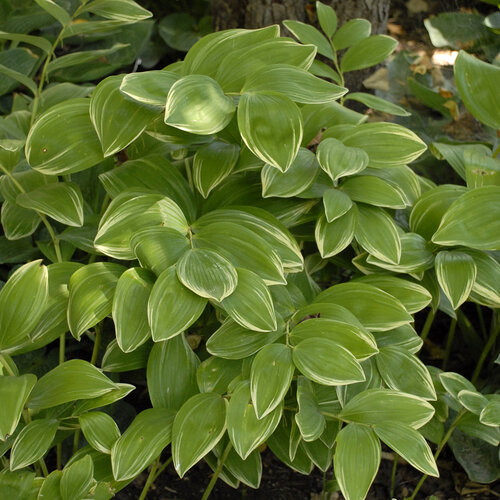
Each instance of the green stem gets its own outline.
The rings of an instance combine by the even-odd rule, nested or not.
[[[81,430],[81,429],[77,429],[73,437],[73,456],[78,450],[80,440]]]
[[[232,443],[229,441],[221,457],[218,462],[217,468],[215,470],[210,482],[205,491],[203,495],[201,500],[207,500],[211,492],[215,485],[219,475],[222,471],[225,461],[232,447]]]
[[[421,333],[420,337],[424,342],[428,335],[434,319],[435,317],[436,312],[431,308],[428,314]]]
[[[491,332],[488,340],[484,347],[477,364],[472,377],[471,382],[475,385],[479,377],[481,370],[486,359],[490,351],[494,345],[500,331],[500,322],[497,317],[497,319],[494,323],[493,321],[491,327]]]
[[[451,351],[453,341],[456,329],[457,321],[456,317],[455,319],[454,317],[451,321],[448,333],[446,348],[444,357],[442,365],[442,370],[446,371],[446,369],[449,359]]]
[[[59,364],[60,364],[64,363],[65,359],[65,349],[66,339],[66,335],[65,333],[60,336],[59,341]]]
[[[138,500],[144,500],[146,497],[148,491],[153,483],[155,478],[155,474],[159,464],[159,460],[160,458],[158,455],[158,457],[155,461],[151,467],[149,475],[139,498]]]
[[[47,76],[48,66],[54,56],[55,51],[58,45],[62,39],[63,34],[68,25],[63,25],[63,26],[53,44],[49,53],[48,53],[43,65],[38,86],[36,95],[34,96],[32,112],[31,118],[30,129],[33,124],[37,113],[40,96],[42,92]],[[79,15],[87,2],[86,0],[85,0],[70,18],[70,23]]]
[[[395,453],[394,455],[394,459],[393,464],[391,476],[390,497],[393,498],[394,496],[395,486],[395,482],[397,467],[399,456],[399,455]]]
[[[101,324],[97,324],[95,328],[95,337],[93,350],[90,362],[93,365],[95,365],[98,357],[101,340]]]
[[[42,458],[38,460],[38,462],[40,466],[44,477],[47,477],[49,474],[47,467],[43,458]]]
[[[480,326],[482,335],[483,335],[483,339],[487,337],[486,325],[484,319],[483,313],[480,305],[476,303],[476,308],[478,316]]]
[[[56,446],[56,452],[57,454],[56,461],[57,459],[56,464],[57,470],[61,470],[62,468],[62,443],[58,443]]]
[[[191,167],[189,163],[189,159],[185,158],[184,162],[188,183],[191,189],[194,190],[193,180],[192,176]]]
[[[156,480],[167,467],[172,463],[173,459],[173,457],[170,457],[157,471],[154,477],[154,481],[156,481]]]
[[[0,362],[4,367],[7,372],[10,376],[16,376],[15,372],[13,371],[11,367],[6,360],[2,354],[0,354]]]
[[[439,444],[434,456],[436,462],[441,452],[453,433],[457,425],[462,417],[466,412],[466,410],[461,410],[458,414],[455,419],[450,426],[447,432]],[[408,498],[408,500],[414,500],[418,492],[428,476],[426,473],[421,478],[414,490],[411,497]]]
[[[500,153],[500,143],[493,153],[493,158],[496,158]]]
[[[46,227],[50,235],[55,248],[56,256],[58,262],[62,262],[62,257],[60,249],[59,242],[53,229],[51,225],[45,216],[45,215],[37,211],[35,211],[42,221]],[[0,169],[3,173],[9,177],[9,178],[15,185],[21,193],[26,193],[26,191],[23,187],[17,180],[12,173],[1,165],[0,164]]]

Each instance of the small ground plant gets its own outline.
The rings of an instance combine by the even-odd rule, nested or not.
[[[407,166],[423,154],[427,145],[412,131],[396,123],[367,121],[368,116],[345,107],[349,99],[396,116],[408,115],[404,108],[367,93],[349,93],[344,86],[344,73],[378,65],[394,51],[397,41],[385,35],[372,35],[369,21],[355,18],[338,28],[334,10],[317,2],[320,30],[293,20],[284,23],[298,41],[280,35],[279,26],[211,33],[194,44],[183,60],[157,70],[108,76],[95,85],[77,85],[73,65],[87,65],[86,82],[117,71],[106,59],[125,47],[91,48],[56,56],[59,43],[119,36],[119,31],[147,21],[151,14],[131,0],[35,1],[51,22],[46,33],[28,34],[41,26],[0,32],[8,50],[35,51],[38,62],[25,73],[0,62],[0,72],[11,80],[6,93],[23,84],[0,125],[1,260],[11,266],[0,294],[0,488],[7,498],[65,500],[108,499],[151,466],[141,499],[170,462],[181,477],[202,459],[215,471],[203,497],[207,499],[217,479],[258,489],[262,472],[261,450],[264,443],[284,464],[305,475],[315,467],[331,475],[330,490],[340,490],[347,500],[364,500],[380,465],[382,443],[425,475],[410,497],[414,499],[426,475],[439,476],[436,459],[456,430],[486,443],[477,449],[494,457],[487,483],[499,477],[500,401],[497,387],[480,383],[483,365],[494,355],[499,331],[500,281],[500,171],[498,142],[465,146],[443,154],[464,181],[464,185],[436,185]],[[485,324],[473,380],[425,364],[417,357],[438,309],[451,316],[449,350],[463,303],[470,300],[491,313],[491,325]],[[461,52],[455,70],[457,90],[470,112],[489,128],[500,129],[500,68]],[[124,410],[141,387],[147,387],[148,403],[136,406],[128,418]],[[422,331],[415,331],[415,313],[430,308]]]

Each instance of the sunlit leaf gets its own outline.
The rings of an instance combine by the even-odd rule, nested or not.
[[[238,107],[238,125],[243,140],[247,146],[257,157],[284,172],[291,166],[298,153],[302,138],[302,117],[299,109],[295,103],[288,98],[276,92],[256,92],[254,93],[246,93],[241,96]]]
[[[205,308],[207,300],[195,294],[184,286],[179,280],[177,276],[175,266],[171,266],[161,273],[154,285],[149,298],[148,307],[148,317],[153,339],[156,342],[169,339],[179,334],[185,330],[197,320]],[[169,310],[169,314],[164,313]]]

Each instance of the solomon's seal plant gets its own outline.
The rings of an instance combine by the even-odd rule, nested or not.
[[[241,483],[258,489],[262,472],[261,450],[264,443],[283,463],[305,475],[315,467],[333,473],[337,486],[348,500],[364,499],[380,465],[382,442],[426,476],[440,474],[427,439],[438,444],[436,458],[456,427],[495,446],[500,441],[498,395],[481,393],[462,376],[426,366],[417,356],[438,306],[452,316],[466,299],[494,309],[500,304],[500,265],[497,258],[500,213],[497,150],[488,145],[452,157],[463,169],[467,186],[435,186],[408,167],[427,147],[417,135],[397,123],[367,122],[367,116],[342,106],[348,99],[403,117],[405,109],[367,93],[347,94],[344,73],[381,63],[397,45],[389,36],[370,36],[370,23],[355,19],[338,28],[334,10],[318,2],[320,30],[295,21],[285,24],[301,43],[279,35],[279,26],[213,33],[200,39],[180,61],[159,70],[109,76],[94,87],[76,86],[62,69],[93,60],[96,50],[53,56],[60,41],[82,34],[98,33],[145,20],[150,14],[133,1],[95,0],[67,6],[47,0],[36,3],[62,26],[52,44],[40,36],[2,32],[2,38],[41,49],[40,85],[3,65],[0,70],[33,94],[23,95],[25,109],[14,109],[2,119],[0,146],[0,180],[3,263],[17,264],[0,292],[0,424],[1,486],[30,498],[109,499],[151,465],[142,499],[155,478],[172,462],[180,477],[202,459],[216,471],[204,495],[206,499],[218,477],[235,488]],[[467,107],[488,125],[499,129],[498,69],[462,53],[457,64],[457,84]],[[124,422],[119,413],[140,383],[147,384],[149,401]],[[475,383],[499,331],[496,315],[479,363]],[[431,314],[421,337],[415,329],[414,314],[431,305]],[[47,361],[30,371],[29,358],[49,354]],[[476,67],[484,87],[466,75]],[[332,60],[333,68],[316,59],[317,53]]]

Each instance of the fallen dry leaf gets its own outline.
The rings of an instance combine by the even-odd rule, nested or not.
[[[380,68],[367,78],[363,80],[363,84],[366,88],[375,90],[379,90],[387,92],[390,90],[389,74],[387,68]]]
[[[416,14],[429,11],[429,6],[426,0],[409,0],[406,4],[407,9],[410,14]]]

